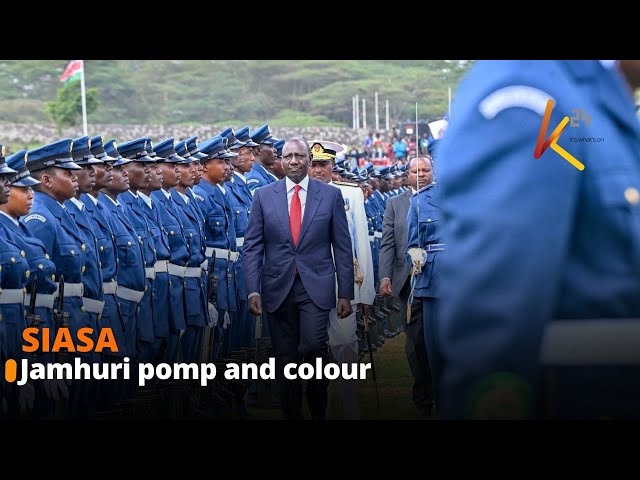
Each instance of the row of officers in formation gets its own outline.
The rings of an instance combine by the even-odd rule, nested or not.
[[[268,321],[259,322],[248,310],[242,270],[242,251],[255,191],[286,176],[280,164],[285,141],[274,138],[267,124],[254,130],[229,128],[200,143],[196,136],[177,142],[170,137],[154,145],[149,137],[117,144],[100,136],[68,138],[28,151],[23,150],[6,156],[4,146],[0,162],[0,356],[2,368],[8,358],[46,363],[60,361],[60,354],[39,351],[29,355],[22,351],[24,328],[56,329],[67,326],[73,339],[82,327],[92,328],[95,342],[100,328],[111,328],[119,351],[75,352],[64,358],[78,357],[88,363],[117,363],[128,357],[130,362],[161,363],[214,361],[239,348],[255,346],[255,335],[269,336]],[[409,186],[406,169],[412,164],[375,168],[371,163],[359,168],[335,157],[343,147],[330,141],[308,141],[312,159],[308,175],[342,189],[354,256],[356,293],[353,305],[372,305],[379,285],[379,257],[387,199],[416,189]],[[0,415],[16,416],[22,405],[35,403],[32,414],[39,419],[53,415],[53,398],[69,394],[68,415],[86,418],[96,405],[108,408],[118,401],[135,395],[135,380],[126,384],[73,381],[68,388],[64,381],[46,381],[20,387],[6,381],[3,372]],[[347,319],[334,319],[329,326],[330,349],[337,362],[358,362],[355,312]],[[354,382],[344,382],[341,394],[347,418],[359,416]],[[211,335],[205,335],[206,326],[212,327]]]

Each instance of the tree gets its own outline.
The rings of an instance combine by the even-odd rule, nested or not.
[[[80,82],[76,81],[67,83],[57,90],[55,101],[46,102],[45,110],[51,119],[55,124],[59,133],[61,133],[63,127],[75,126],[82,121],[82,104]],[[98,88],[90,88],[86,90],[86,109],[88,115],[96,110],[98,106]]]

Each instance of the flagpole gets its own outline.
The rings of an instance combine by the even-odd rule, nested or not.
[[[81,71],[81,97],[82,105],[83,127],[83,135],[86,136],[88,135],[87,121],[86,104],[85,86],[84,65],[84,59]]]

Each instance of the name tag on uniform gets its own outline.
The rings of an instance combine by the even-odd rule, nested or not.
[[[43,216],[38,214],[31,214],[24,218],[23,222],[27,223],[32,220],[38,220],[43,223],[44,223],[48,220]]]

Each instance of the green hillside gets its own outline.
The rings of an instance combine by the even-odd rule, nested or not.
[[[374,92],[378,91],[380,124],[384,128],[385,100],[389,101],[390,122],[415,118],[415,102],[419,107],[419,117],[426,120],[440,118],[447,113],[449,86],[453,90],[471,62],[436,60],[241,60],[85,60],[86,87],[99,89],[99,107],[87,120],[94,124],[257,124],[268,122],[274,126],[302,127],[307,126],[352,126],[352,97],[357,94],[366,100],[368,129],[375,126],[374,107]],[[45,102],[54,100],[57,89],[61,86],[59,77],[70,60],[0,60],[0,122],[51,124],[44,107]]]

